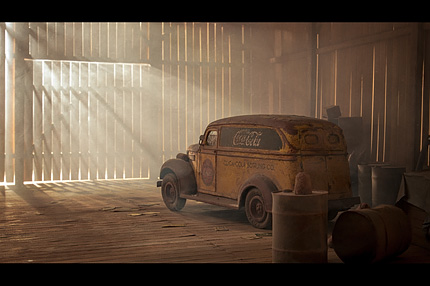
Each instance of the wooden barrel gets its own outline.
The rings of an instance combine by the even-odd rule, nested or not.
[[[272,218],[272,262],[279,263],[323,263],[327,262],[327,213],[328,209],[327,200],[328,192],[322,192],[312,191],[312,194],[300,195],[290,192],[273,193]]]
[[[398,207],[390,205],[381,205],[374,208],[351,210],[342,213],[338,218],[334,226],[332,234],[333,249],[341,260],[346,263],[371,263],[395,257],[407,250],[411,242],[411,228],[409,220],[405,213]]]

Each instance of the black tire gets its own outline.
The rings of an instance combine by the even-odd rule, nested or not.
[[[262,229],[270,229],[272,226],[272,214],[267,211],[264,203],[264,199],[260,190],[256,188],[252,188],[247,194],[245,201],[245,211],[247,218],[251,225],[257,228]]]
[[[167,207],[168,208],[173,211],[179,211],[185,206],[186,200],[187,199],[181,198],[179,196],[180,192],[179,185],[176,175],[173,173],[169,173],[164,176],[162,183],[161,188],[162,197],[164,202]]]

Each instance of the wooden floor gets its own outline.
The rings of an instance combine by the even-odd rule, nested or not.
[[[159,190],[154,183],[143,180],[126,180],[122,181],[68,182],[33,185],[25,185],[20,188],[6,188],[0,192],[0,263],[271,263],[272,230],[259,230],[249,225],[243,212],[191,201],[187,201],[185,208],[180,212],[171,212],[164,206]],[[390,263],[430,263],[430,252],[411,244],[410,249]],[[328,263],[343,263],[329,247],[328,256]]]

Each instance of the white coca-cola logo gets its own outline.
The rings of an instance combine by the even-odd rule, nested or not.
[[[237,132],[236,133],[233,138],[233,146],[240,146],[255,147],[259,147],[260,145],[262,132],[252,131],[248,129],[242,129]]]

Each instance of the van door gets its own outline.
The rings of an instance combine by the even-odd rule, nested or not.
[[[198,179],[197,177],[199,192],[208,193],[214,193],[216,189],[216,156],[218,145],[218,131],[215,129],[211,129],[206,131],[202,142],[200,146],[200,149],[198,161]]]
[[[311,178],[313,188],[319,190],[329,191],[328,177],[327,170],[326,157],[327,153],[324,142],[325,130],[318,128],[311,129],[304,129],[300,131],[301,144],[302,164],[303,170],[309,174]]]
[[[329,192],[329,199],[342,197],[351,196],[351,190],[349,180],[349,167],[346,155],[346,146],[343,139],[337,131],[328,129],[316,128],[317,129],[302,130],[300,135],[301,139],[302,159],[303,170],[311,176],[313,189],[324,190]]]

